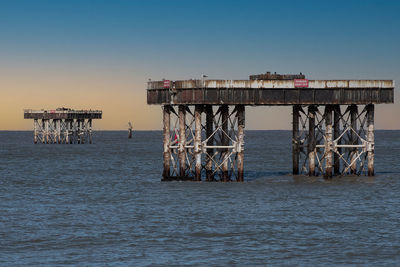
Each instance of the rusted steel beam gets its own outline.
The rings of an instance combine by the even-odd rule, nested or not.
[[[213,117],[214,119],[213,109],[212,105],[206,105],[205,107],[206,119],[206,128],[205,126],[206,134],[206,139],[208,139],[206,143],[207,146],[213,146],[214,144],[214,136],[212,136],[214,130],[213,125]],[[212,181],[214,180],[213,173],[213,161],[211,158],[214,153],[214,149],[210,147],[206,149],[207,154],[206,159],[206,181]]]
[[[238,135],[237,156],[237,172],[238,170],[237,181],[239,182],[243,182],[244,180],[244,138],[245,118],[245,109],[244,105],[238,105],[237,107],[236,105],[238,124]]]
[[[334,105],[333,109],[334,115],[333,134],[333,139],[336,140],[339,138],[341,132],[340,125],[340,118],[341,116],[340,105]],[[334,153],[334,174],[336,175],[340,174],[340,158],[338,154],[336,153]],[[342,150],[340,147],[333,148],[335,151],[335,148],[337,152],[341,154]],[[341,140],[339,140],[333,145],[339,145],[341,144]]]
[[[295,175],[299,174],[299,155],[300,151],[299,142],[299,121],[300,115],[299,110],[300,112],[300,107],[299,105],[295,105],[293,106],[292,115],[292,160],[293,174]]]
[[[307,151],[308,155],[309,167],[308,175],[311,176],[315,176],[315,150],[316,146],[315,131],[315,126],[316,106],[312,105],[308,107],[309,130],[308,137],[308,147]]]
[[[170,159],[171,155],[170,150],[170,118],[171,108],[168,104],[163,107],[163,168],[163,179],[168,179],[170,176]]]
[[[368,146],[367,150],[368,166],[368,176],[374,176],[374,106],[375,105],[371,104],[367,106],[367,123],[368,131],[367,136]]]
[[[358,138],[356,133],[358,129],[357,126],[358,109],[357,105],[352,105],[348,108],[350,108],[350,114],[351,126],[352,130],[350,134],[350,141],[351,145],[357,145],[358,143]],[[350,170],[351,174],[357,174],[357,160],[356,162],[357,154],[357,148],[352,148],[350,154],[350,159],[351,165]]]
[[[179,167],[180,177],[183,178],[187,175],[185,173],[186,171],[186,147],[185,149],[186,141],[186,106],[184,105],[179,105],[179,144],[178,149]]]
[[[201,139],[202,135],[201,128],[201,114],[203,110],[203,108],[201,105],[197,105],[196,104],[194,113],[195,125],[194,147],[195,159],[195,180],[197,181],[201,181],[201,167],[202,169],[201,160],[202,151],[201,144]]]
[[[332,178],[332,172],[333,158],[332,151],[333,147],[332,132],[332,116],[333,106],[328,104],[325,108],[325,173],[324,177],[329,179]]]
[[[229,116],[229,107],[226,105],[222,105],[220,111],[221,111],[222,127],[222,131],[223,131],[221,140],[222,146],[228,146],[229,144],[229,140],[227,136],[229,133],[228,125],[229,121],[228,122]],[[221,154],[224,161],[222,165],[222,177],[224,182],[227,182],[229,178],[228,175],[228,165],[229,163],[227,159],[228,155],[228,149],[226,148],[222,148],[222,154]]]

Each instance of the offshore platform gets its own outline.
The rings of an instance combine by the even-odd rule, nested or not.
[[[293,175],[300,174],[330,178],[335,175],[360,174],[374,175],[374,104],[394,103],[394,90],[395,82],[391,80],[308,80],[302,73],[295,75],[288,74],[282,75],[268,72],[265,74],[251,75],[248,80],[176,80],[149,81],[147,85],[147,103],[163,106],[163,180],[228,181],[244,181],[244,146],[245,106],[292,106],[292,153]]]
[[[75,110],[67,108],[58,108],[54,110],[32,110],[28,109],[24,110],[24,119],[34,119],[34,143],[59,144],[77,144],[92,143],[92,119],[102,119],[102,111],[98,110]]]

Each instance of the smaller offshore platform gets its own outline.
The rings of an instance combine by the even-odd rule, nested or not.
[[[68,108],[58,108],[54,110],[34,110],[28,109],[24,110],[24,119],[34,119],[34,143],[53,144],[77,144],[92,143],[92,119],[102,119],[102,110],[75,110]]]

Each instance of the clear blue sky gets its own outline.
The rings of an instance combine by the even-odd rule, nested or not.
[[[58,81],[76,80],[87,85],[79,91],[93,94],[98,86],[91,83],[97,79],[100,84],[113,86],[109,91],[102,89],[102,99],[116,94],[121,97],[121,105],[128,112],[128,102],[123,102],[123,98],[131,97],[144,98],[134,104],[145,108],[145,100],[143,92],[147,79],[181,79],[198,77],[204,72],[211,78],[244,79],[250,74],[274,71],[282,73],[303,72],[311,79],[395,79],[400,81],[400,1],[192,1],[6,1],[0,2],[0,70],[4,83],[0,82],[0,90],[4,89],[10,97],[7,102],[22,101],[26,107],[29,102],[12,95],[18,91],[23,95],[26,90],[38,90],[43,97],[49,94],[39,91],[49,86],[54,87]],[[139,124],[139,128],[157,128],[159,111],[149,108],[149,120],[155,123]],[[11,124],[4,120],[5,128],[24,128],[26,124]],[[64,92],[55,90],[53,96],[49,96],[49,105]],[[381,109],[385,114],[392,110],[400,111],[398,105]],[[103,128],[119,128],[116,124],[110,127],[105,116]],[[26,77],[33,88],[28,88],[21,82]],[[250,127],[259,128],[255,119],[250,119]],[[110,105],[109,113],[114,122],[118,115],[112,113]],[[128,95],[129,89],[138,95]],[[400,129],[400,122],[394,121],[389,124],[395,123]],[[250,116],[257,116],[254,111],[250,111]],[[126,81],[118,84],[111,80]],[[286,126],[277,124],[276,129]],[[112,99],[118,103],[118,96]],[[88,105],[95,105],[88,100]]]

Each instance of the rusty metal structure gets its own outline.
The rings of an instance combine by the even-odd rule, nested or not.
[[[147,85],[147,103],[163,106],[163,123],[164,161],[163,180],[244,181],[244,146],[245,106],[271,105],[292,106],[293,112],[292,147],[293,175],[303,174],[313,176],[320,175],[330,179],[334,175],[357,174],[374,175],[374,104],[394,103],[394,88],[395,84],[393,80],[308,80],[302,75],[283,75],[266,73],[261,75],[252,75],[249,80],[207,80],[149,81]]]
[[[34,119],[34,143],[53,144],[77,144],[92,143],[92,119],[102,119],[102,111],[98,110],[74,110],[67,108],[59,108],[55,110],[32,110],[28,109],[24,110],[24,119]]]
[[[301,79],[305,79],[305,75],[301,73],[299,74],[277,74],[275,71],[272,75],[271,72],[267,72],[264,74],[250,75],[249,78],[249,80],[288,80]]]

